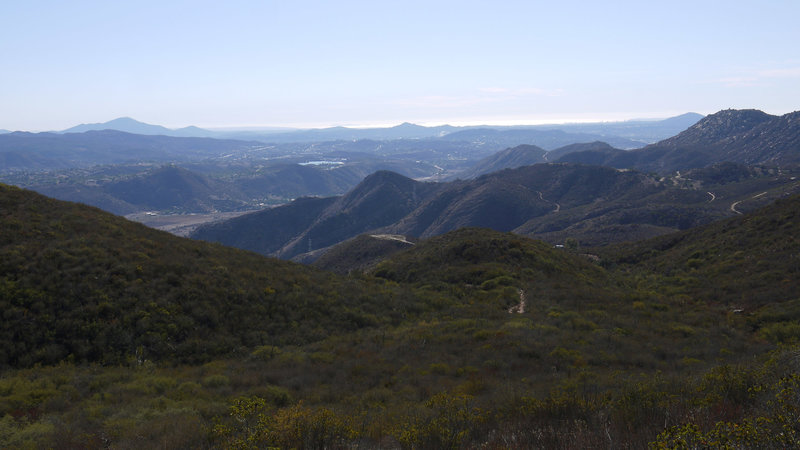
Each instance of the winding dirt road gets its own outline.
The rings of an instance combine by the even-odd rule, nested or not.
[[[382,240],[391,240],[401,242],[406,244],[415,245],[414,243],[407,240],[405,236],[401,235],[379,234],[374,235],[370,235],[370,237]]]
[[[543,196],[542,192],[538,191],[536,191],[538,195],[539,199],[545,202],[554,204],[555,205],[555,209],[551,212],[559,212],[560,210],[560,204],[559,204],[555,202],[544,199]]]
[[[740,201],[733,202],[730,207],[730,210],[737,214],[743,214],[743,213],[737,210],[736,207],[739,203],[743,202],[745,200],[738,200]],[[766,191],[759,194],[753,196],[751,199],[755,199],[767,194],[767,192]]]

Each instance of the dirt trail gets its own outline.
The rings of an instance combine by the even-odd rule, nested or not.
[[[407,240],[405,236],[401,235],[379,234],[370,235],[370,237],[383,240],[392,240],[404,243],[406,244],[415,245],[414,243]]]
[[[739,201],[733,202],[730,207],[730,210],[737,214],[743,214],[743,213],[737,210],[736,207],[739,203],[743,202],[745,200],[741,200]],[[767,192],[766,191],[759,194],[753,196],[751,199],[755,199],[767,194]]]
[[[551,212],[559,212],[560,210],[560,204],[544,199],[541,191],[536,191],[540,200],[550,203],[554,204],[555,205],[555,209]]]
[[[511,314],[516,313],[521,314],[525,312],[526,303],[527,303],[525,294],[522,289],[518,289],[520,300],[520,304],[516,305],[509,308],[508,311]]]

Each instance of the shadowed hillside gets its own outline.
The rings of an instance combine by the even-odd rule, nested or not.
[[[797,171],[727,165],[710,168],[703,172],[664,177],[604,167],[558,163],[533,165],[491,173],[472,180],[443,183],[422,183],[388,172],[378,172],[345,195],[334,200],[322,210],[312,208],[322,203],[297,203],[199,229],[192,237],[220,242],[288,259],[312,251],[304,261],[314,260],[320,250],[364,233],[405,235],[424,238],[441,234],[464,227],[485,227],[500,231],[511,231],[561,244],[571,237],[583,245],[596,245],[647,238],[695,226],[750,210],[782,196],[800,190]],[[269,219],[287,211],[296,211],[308,220],[297,224]],[[247,236],[263,236],[258,240]]]

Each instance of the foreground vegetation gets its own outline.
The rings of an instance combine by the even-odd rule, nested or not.
[[[7,447],[112,448],[152,448],[257,447],[310,448],[381,447],[448,448],[471,447],[506,448],[637,448],[714,447],[751,448],[757,443],[763,448],[795,448],[800,438],[797,420],[800,414],[797,348],[784,348],[743,363],[721,365],[689,376],[629,374],[620,379],[614,390],[596,391],[585,373],[577,372],[543,394],[508,387],[487,395],[488,383],[471,374],[430,374],[441,369],[405,370],[396,375],[412,379],[397,397],[394,387],[370,389],[355,397],[334,392],[310,394],[273,384],[278,364],[264,362],[260,355],[193,366],[163,367],[111,367],[62,365],[14,371],[0,380],[0,441]],[[295,352],[290,357],[306,359],[302,367],[329,367],[318,355]],[[431,394],[424,394],[419,380],[436,378],[456,384],[437,392],[437,384],[428,385]]]
[[[342,277],[217,246],[175,238],[84,207],[51,201],[18,189],[4,188],[0,197],[0,299],[4,316],[0,386],[0,441],[3,447],[110,448],[621,448],[794,447],[800,437],[799,300],[797,286],[800,198],[787,199],[751,215],[647,243],[603,249],[587,256],[578,249],[560,249],[515,235],[468,228],[424,241],[381,262],[370,272]],[[734,288],[709,289],[708,281],[715,279]]]

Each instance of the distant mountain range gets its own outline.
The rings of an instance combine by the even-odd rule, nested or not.
[[[103,123],[83,124],[58,132],[63,133],[78,133],[111,129],[136,134],[181,137],[208,137],[277,143],[316,142],[347,140],[381,140],[443,138],[453,141],[493,141],[502,145],[511,146],[538,140],[537,145],[547,148],[553,148],[573,142],[587,142],[600,139],[621,148],[634,148],[672,136],[697,122],[704,116],[694,113],[687,113],[682,115],[662,120],[634,120],[630,121],[528,126],[469,126],[463,127],[446,125],[429,127],[406,123],[391,127],[367,128],[330,127],[321,129],[270,131],[221,131],[204,129],[192,126],[176,129],[140,122],[128,117],[119,118]]]
[[[122,117],[103,123],[83,124],[58,132],[63,134],[68,133],[83,133],[89,131],[116,130],[134,134],[149,135],[159,135],[177,137],[211,137],[220,138],[219,133],[192,126],[176,129],[171,129],[158,125],[153,125],[137,121],[128,117]]]
[[[173,130],[157,125],[146,124],[130,118],[121,118],[103,123],[79,125],[60,132],[46,133],[17,132],[0,134],[0,173],[55,170],[137,162],[183,163],[208,159],[269,159],[313,153],[322,155],[337,154],[347,159],[358,153],[377,157],[428,163],[437,167],[440,173],[451,173],[462,170],[471,163],[502,149],[523,145],[535,145],[548,151],[573,144],[603,141],[617,148],[628,149],[640,147],[650,142],[654,129],[661,130],[662,137],[668,137],[685,128],[675,129],[700,116],[690,114],[662,121],[624,122],[604,124],[585,124],[597,133],[581,132],[583,124],[565,126],[571,131],[555,129],[553,125],[532,127],[425,127],[407,123],[388,128],[356,129],[340,127],[312,130],[299,130],[281,133],[219,132],[190,127]],[[616,129],[626,133],[625,137],[605,133]],[[649,130],[637,138],[636,129]]]

